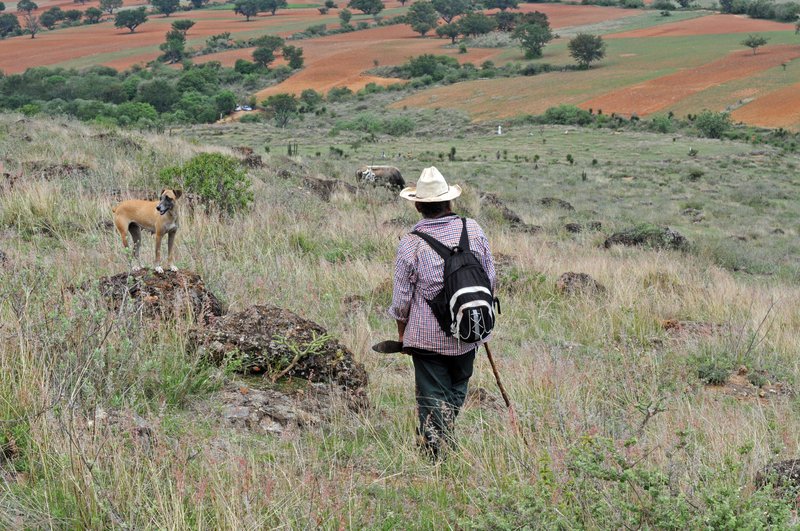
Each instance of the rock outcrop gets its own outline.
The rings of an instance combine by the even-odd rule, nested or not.
[[[614,245],[635,246],[641,246],[659,249],[681,250],[682,251],[688,250],[690,245],[687,239],[677,231],[668,227],[664,227],[647,224],[645,224],[618,232],[613,234],[605,240],[604,245],[607,249]]]

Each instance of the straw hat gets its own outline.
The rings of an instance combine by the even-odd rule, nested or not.
[[[457,185],[449,186],[442,175],[437,168],[432,166],[424,169],[421,174],[416,186],[407,187],[400,192],[400,197],[415,202],[440,202],[452,200],[460,196],[462,192],[461,187]]]

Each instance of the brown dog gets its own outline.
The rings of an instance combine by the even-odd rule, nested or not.
[[[161,249],[162,237],[166,234],[168,238],[168,252],[167,263],[170,270],[177,271],[174,261],[174,256],[173,252],[175,236],[178,228],[178,214],[176,208],[176,200],[182,196],[182,190],[163,189],[159,195],[160,201],[130,200],[124,201],[112,208],[114,223],[121,236],[124,247],[128,248],[127,234],[132,235],[134,246],[134,270],[140,269],[139,256],[142,229],[155,234],[155,269],[159,274],[164,271],[161,265]]]

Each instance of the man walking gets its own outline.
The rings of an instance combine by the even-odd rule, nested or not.
[[[466,343],[445,333],[427,301],[431,300],[442,290],[444,283],[444,259],[422,238],[414,234],[407,234],[399,243],[395,267],[393,297],[389,313],[396,321],[404,352],[412,356],[415,370],[416,395],[419,420],[418,432],[422,439],[422,446],[437,458],[446,444],[453,445],[453,424],[465,399],[477,349],[488,337],[476,343]],[[449,186],[440,172],[434,167],[424,168],[416,186],[402,190],[400,196],[414,203],[416,209],[424,218],[415,225],[414,230],[432,237],[449,248],[458,247],[464,225],[461,218],[451,211],[451,201],[462,194],[459,185]],[[494,293],[495,281],[495,269],[487,239],[477,222],[468,218],[466,225],[470,250],[482,265]]]

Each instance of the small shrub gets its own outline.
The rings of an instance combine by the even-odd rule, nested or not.
[[[233,157],[215,153],[200,153],[183,165],[165,168],[159,173],[162,184],[181,187],[186,191],[192,192],[209,201],[221,210],[230,213],[246,208],[253,200],[253,194],[250,181],[238,160]]]

